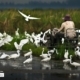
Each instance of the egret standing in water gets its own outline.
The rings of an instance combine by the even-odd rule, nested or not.
[[[44,62],[47,62],[51,60],[51,55],[48,55],[48,56],[40,61]]]
[[[24,56],[24,57],[32,55],[32,51],[33,50],[29,49],[29,52],[25,53]]]
[[[71,65],[76,67],[80,66],[80,63],[74,62],[72,62],[72,55],[70,55],[70,63]]]
[[[17,50],[17,53],[12,53],[14,54],[9,55],[8,59],[15,59],[19,57],[20,57],[20,50]]]
[[[22,63],[26,64],[24,63],[28,63],[32,62],[32,55],[29,56],[31,57],[27,59]]]
[[[41,53],[40,57],[45,58],[49,56],[50,55],[51,55],[48,50],[48,53],[44,53],[44,47],[42,50],[42,55]]]

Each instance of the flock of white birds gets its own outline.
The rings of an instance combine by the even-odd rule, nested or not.
[[[17,51],[18,52],[10,55],[9,55],[3,52],[0,57],[0,59],[6,59],[4,58],[11,59],[15,59],[19,57],[20,57],[20,51],[21,51],[23,46],[25,45],[23,44],[27,44],[29,41],[36,45],[38,48],[40,45],[40,41],[42,41],[44,45],[47,41],[47,39],[45,40],[44,38],[47,33],[51,34],[51,29],[48,29],[48,30],[43,33],[43,32],[38,33],[40,34],[35,34],[34,31],[31,35],[26,31],[24,32],[25,38],[26,39],[22,39],[19,44],[16,42],[14,42],[14,45]],[[51,60],[51,56],[54,52],[55,50],[57,55],[58,54],[60,53],[56,50],[58,49],[53,48],[53,50],[50,50],[46,53],[44,53],[44,48],[42,48],[42,52],[40,56],[42,59],[41,61],[44,62],[50,61]],[[0,47],[6,44],[9,44],[10,46],[10,43],[13,39],[13,37],[8,34],[4,31],[3,35],[1,32],[0,35]],[[76,66],[80,66],[80,63],[74,62],[73,63],[71,58],[72,58],[71,54],[69,59],[68,57],[69,53],[68,50],[65,49],[64,58],[66,58],[62,61],[65,63],[71,62],[70,63],[70,64]],[[27,59],[22,63],[28,63],[32,62],[32,51],[33,50],[29,49],[29,52],[25,53],[24,56],[24,57],[29,56],[31,57]],[[75,51],[75,55],[80,57],[80,47],[79,46],[75,47],[78,49],[76,50]],[[20,36],[19,32],[19,28],[17,28],[17,31],[16,29],[15,34],[16,38],[19,38]],[[64,44],[64,38],[62,38],[62,44]],[[43,35],[42,37],[40,36]]]
[[[47,41],[47,39],[45,39],[45,37],[47,33],[51,34],[51,29],[48,29],[48,30],[43,33],[43,32],[38,33],[40,34],[35,34],[35,32],[34,32],[31,34],[30,34],[26,31],[24,32],[25,38],[26,39],[22,39],[19,44],[16,42],[14,42],[14,45],[17,51],[17,52],[10,55],[7,54],[3,52],[4,53],[0,53],[0,59],[6,59],[4,58],[11,59],[15,59],[20,57],[20,51],[21,51],[23,46],[29,42],[29,41],[36,45],[38,48],[40,45],[40,41],[43,42],[44,45]],[[56,54],[58,54],[60,53],[56,50],[58,49],[52,48],[54,49],[50,50],[46,53],[44,53],[44,48],[42,48],[42,52],[40,56],[42,58],[41,62],[47,62],[51,60],[51,56],[54,52],[55,50],[56,52]],[[13,40],[13,37],[8,34],[4,31],[3,35],[1,32],[0,35],[0,47],[6,44],[9,44],[10,46],[10,42]],[[74,66],[76,66],[74,67],[80,66],[80,63],[76,62],[72,62],[72,56],[71,54],[69,58],[68,59],[69,54],[68,50],[65,49],[64,56],[65,59],[62,61],[65,63],[69,63]],[[24,57],[29,56],[31,56],[29,58],[22,62],[25,64],[25,63],[29,63],[32,62],[33,58],[32,53],[33,53],[31,49],[28,50],[30,51],[26,53],[25,52]],[[80,48],[78,45],[75,50],[75,56],[79,56],[80,58]],[[17,30],[16,29],[15,34],[16,38],[20,38],[19,29],[18,27]],[[62,44],[64,44],[64,40],[66,39],[62,38]],[[42,35],[44,36],[41,36]]]
[[[19,42],[21,43],[14,42],[14,45],[17,51],[17,52],[10,55],[7,54],[3,52],[4,53],[0,53],[0,59],[7,59],[5,58],[10,59],[15,59],[20,57],[20,51],[21,51],[23,46],[28,43],[29,43],[29,41],[38,47],[40,46],[40,41],[44,43],[42,44],[44,44],[48,41],[44,39],[44,38],[47,33],[51,33],[51,30],[50,29],[44,32],[45,33],[41,32],[39,34],[35,34],[34,32],[31,34],[29,34],[26,30],[24,33],[25,39],[23,39]],[[13,38],[12,36],[8,34],[4,31],[3,35],[1,32],[0,35],[0,47],[6,44],[12,45],[11,44],[10,42],[13,40],[14,36]],[[29,52],[24,54],[24,57],[29,56],[30,56],[30,58],[25,60],[23,63],[28,63],[32,62],[32,51],[33,50],[29,49],[30,51]],[[45,55],[47,56],[43,58],[44,59],[40,61],[49,61],[51,59],[51,55],[48,56],[47,53]],[[18,27],[17,30],[16,29],[15,34],[16,38],[20,38],[19,29]],[[43,52],[42,50],[42,54],[43,56]],[[40,36],[43,35],[42,37]],[[43,50],[44,50],[44,49],[43,48]]]

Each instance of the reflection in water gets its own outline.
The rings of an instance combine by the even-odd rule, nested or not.
[[[74,78],[72,77],[80,78],[80,73],[70,73],[69,76],[69,78]],[[80,66],[79,66],[75,68],[77,69],[76,70],[80,71],[78,70],[80,70]]]
[[[69,78],[73,78],[74,77],[79,78],[80,77],[80,73],[70,73],[69,76]]]
[[[9,60],[8,62],[9,66],[16,68],[17,68],[21,66],[21,63],[17,61],[15,61]]]
[[[48,63],[44,62],[40,63],[42,64],[42,70],[49,69],[50,71],[51,67],[51,66],[49,62]]]
[[[69,73],[69,76],[67,76],[71,79],[74,77],[79,78],[80,77],[80,73]],[[72,69],[69,65],[68,63],[64,63],[63,68],[66,70],[72,70]],[[77,67],[77,70],[80,69],[80,67]]]
[[[0,64],[3,66],[7,66],[8,64],[6,60],[0,60]]]
[[[63,68],[66,70],[71,70],[71,67],[66,63],[64,63]]]
[[[43,70],[48,70],[49,71],[53,69],[62,69],[60,70],[64,71],[64,69],[70,71],[75,70],[79,71],[80,69],[80,67],[74,68],[71,66],[69,65],[71,64],[64,63],[63,65],[63,62],[55,61],[52,60],[48,62],[39,62],[41,61],[40,58],[34,57],[33,56],[33,61],[32,62],[28,64],[27,62],[27,64],[23,64],[23,61],[26,59],[23,57],[21,57],[15,60],[16,61],[12,60],[0,60],[0,68],[3,67],[3,68],[8,67],[11,67],[16,69],[17,71],[17,69],[32,70],[38,70],[42,69]],[[12,80],[10,79],[15,80],[54,80],[52,79],[57,80],[70,80],[68,79],[72,80],[76,80],[74,79],[79,80],[80,80],[80,73],[64,73],[66,74],[58,73],[59,74],[55,73],[16,73],[10,72],[12,73],[5,73],[5,78],[7,78],[7,80]],[[10,68],[6,68],[8,69]],[[12,77],[9,77],[10,76]]]
[[[23,68],[25,69],[32,70],[32,64],[23,64]]]

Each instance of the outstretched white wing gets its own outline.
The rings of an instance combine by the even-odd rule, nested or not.
[[[41,19],[39,18],[33,17],[29,17],[29,19]]]
[[[19,46],[16,41],[15,43],[14,41],[14,45],[16,49],[18,49],[18,45]]]
[[[22,12],[18,10],[18,11],[23,17],[27,18],[28,16],[23,13]]]
[[[23,39],[21,40],[19,45],[24,45],[29,42],[29,39]]]
[[[30,20],[28,19],[39,19],[41,18],[31,17],[29,16],[31,15],[28,16],[23,13],[22,12],[18,10],[19,13],[24,17],[25,17],[25,20],[28,21]]]

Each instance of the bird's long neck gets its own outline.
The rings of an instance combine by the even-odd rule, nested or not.
[[[32,58],[32,55],[30,55],[30,58]]]
[[[30,53],[32,53],[32,50],[30,50]]]
[[[70,56],[70,65],[72,62],[72,56]]]
[[[56,50],[56,54],[58,54],[57,48]]]
[[[66,53],[67,55],[67,59],[68,57],[68,49]]]
[[[48,54],[51,54],[49,52],[48,50]]]
[[[20,50],[17,50],[18,55],[20,55]]]
[[[43,48],[42,53],[43,55],[44,50]]]

